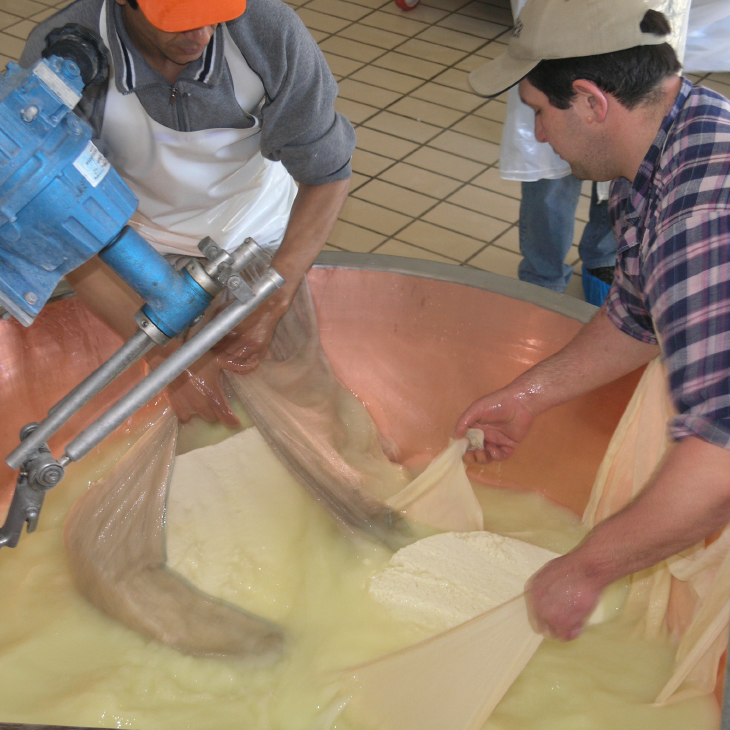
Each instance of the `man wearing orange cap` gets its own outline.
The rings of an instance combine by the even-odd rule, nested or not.
[[[73,22],[97,31],[110,51],[110,82],[87,89],[76,111],[92,125],[95,142],[139,199],[139,209],[130,223],[159,250],[171,258],[200,255],[196,244],[207,235],[228,251],[250,237],[273,254],[273,264],[287,284],[251,315],[238,329],[171,386],[174,408],[183,420],[196,412],[209,420],[237,423],[219,389],[220,367],[242,370],[253,368],[267,348],[278,320],[288,308],[301,281],[327,239],[348,193],[355,136],[349,121],[333,109],[338,88],[315,42],[294,11],[278,0],[246,0],[79,0],[39,25],[30,35],[20,63],[27,68],[39,58],[50,30]],[[108,269],[95,258],[67,278],[91,309],[126,338],[136,330],[132,316],[140,300]],[[176,345],[172,342],[164,351],[147,357],[154,366]]]

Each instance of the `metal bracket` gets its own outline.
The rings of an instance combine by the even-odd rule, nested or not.
[[[235,274],[229,276],[226,282],[226,285],[229,291],[241,302],[245,304],[254,296],[254,291],[239,275]]]
[[[37,526],[46,491],[55,486],[62,480],[65,473],[64,466],[53,458],[47,445],[44,442],[22,466],[5,523],[0,530],[0,547],[17,547],[24,526],[27,522],[27,533],[33,532]],[[37,429],[39,424],[33,423],[25,426],[21,431],[21,441]]]
[[[145,333],[154,343],[161,346],[164,346],[173,339],[167,335],[154,324],[150,320],[144,313],[145,312],[141,309],[134,314],[134,319],[141,331]]]
[[[272,258],[251,238],[246,238],[242,245],[230,253],[221,249],[209,236],[200,241],[198,248],[210,262],[203,267],[208,275],[218,281],[224,287],[228,286],[228,279],[239,272],[247,283],[251,284],[260,277],[269,266]],[[238,288],[238,284],[234,286],[231,290]]]

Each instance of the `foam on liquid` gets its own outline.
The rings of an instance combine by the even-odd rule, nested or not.
[[[72,465],[64,482],[48,494],[38,532],[24,536],[16,550],[0,550],[0,722],[136,728],[140,730],[197,729],[303,730],[333,728],[352,730],[343,716],[337,718],[331,675],[341,669],[372,659],[425,638],[425,629],[398,621],[368,595],[368,579],[386,564],[392,552],[381,546],[344,537],[327,514],[291,478],[270,454],[262,453],[260,461],[268,470],[267,485],[252,496],[233,483],[206,500],[203,484],[196,493],[169,494],[168,545],[170,565],[207,591],[283,625],[289,638],[286,657],[270,667],[244,661],[189,657],[147,640],[98,612],[75,592],[67,569],[61,538],[62,521],[74,500],[117,459],[125,444],[106,452],[103,463]],[[484,727],[493,730],[716,730],[718,714],[715,698],[700,698],[657,709],[648,704],[670,674],[673,653],[669,643],[637,641],[619,620],[591,629],[570,645],[546,641]],[[569,549],[583,534],[575,518],[538,496],[475,487],[486,512],[485,529],[531,540],[557,552]],[[221,435],[203,427],[204,435],[185,435],[186,444],[216,441]]]

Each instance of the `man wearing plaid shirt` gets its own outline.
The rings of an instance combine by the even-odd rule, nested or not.
[[[709,536],[730,522],[730,102],[720,95],[692,84],[678,75],[680,65],[666,40],[670,29],[665,17],[639,0],[606,0],[605,4],[563,0],[528,0],[515,26],[507,52],[469,76],[476,93],[493,97],[518,82],[521,99],[534,109],[536,139],[549,142],[579,179],[612,180],[611,213],[618,244],[616,279],[603,308],[566,348],[527,371],[506,387],[473,403],[460,418],[455,434],[461,437],[470,426],[484,430],[486,448],[470,457],[482,462],[507,459],[528,431],[535,415],[636,369],[662,353],[677,416],[669,425],[676,443],[640,495],[625,509],[596,526],[576,550],[547,564],[529,582],[528,603],[535,626],[545,634],[567,640],[578,636],[604,588],[619,578],[651,566]]]

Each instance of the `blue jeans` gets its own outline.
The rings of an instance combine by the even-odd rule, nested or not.
[[[523,182],[519,226],[520,251],[524,257],[518,268],[519,279],[560,292],[564,291],[570,280],[573,272],[572,267],[564,263],[573,241],[575,215],[581,191],[581,181],[570,175],[556,180],[542,179],[535,182]],[[591,269],[615,265],[617,244],[611,229],[607,202],[598,203],[595,182],[592,189],[589,218],[579,244],[579,255],[585,267]]]

